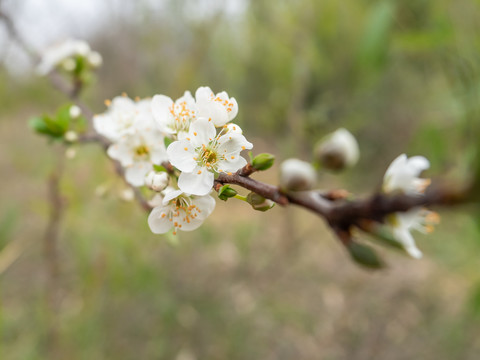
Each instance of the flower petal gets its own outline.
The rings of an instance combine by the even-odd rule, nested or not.
[[[163,203],[164,205],[168,204],[168,202],[182,194],[183,192],[180,190],[172,188],[167,188],[169,189],[165,191],[165,194],[163,199]]]
[[[172,226],[172,222],[169,221],[169,217],[167,216],[171,209],[171,206],[160,206],[154,208],[149,215],[148,220],[148,224],[152,232],[156,234],[162,234],[168,232]]]
[[[153,116],[158,127],[161,131],[166,133],[171,134],[175,132],[170,126],[174,120],[174,118],[170,111],[170,110],[174,103],[172,99],[164,95],[155,95],[152,100],[151,104],[151,108]]]
[[[210,172],[205,168],[196,167],[201,170],[194,172],[182,172],[179,177],[178,181],[178,185],[181,190],[186,193],[194,195],[204,195],[208,194],[211,190],[213,186],[214,180],[214,174]]]
[[[205,118],[200,118],[194,122],[190,126],[189,137],[194,147],[199,147],[203,145],[206,145],[215,138],[216,132],[215,126]]]
[[[225,160],[220,161],[218,164],[218,169],[221,169],[223,173],[224,172],[235,172],[243,167],[247,164],[247,160],[246,160],[242,157],[239,155],[235,156],[234,155],[234,159],[228,158]]]
[[[145,182],[145,177],[147,173],[153,169],[152,165],[148,162],[135,162],[132,166],[127,168],[125,172],[125,178],[127,182],[136,187],[143,186]]]
[[[172,142],[167,149],[168,158],[171,164],[183,172],[189,172],[193,171],[197,164],[194,159],[195,155],[195,151],[193,146],[191,142],[186,140]]]
[[[108,156],[112,158],[113,159],[118,160],[125,168],[125,166],[129,166],[133,164],[133,155],[131,149],[123,142],[119,142],[121,143],[115,143],[109,146],[108,150],[107,151]]]

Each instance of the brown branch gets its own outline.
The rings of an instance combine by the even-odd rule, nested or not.
[[[426,206],[450,206],[469,202],[469,196],[472,186],[458,187],[439,184],[435,186],[431,186],[427,192],[416,196],[401,194],[389,194],[377,193],[363,199],[351,200],[344,199],[345,191],[331,191],[324,194],[316,190],[299,192],[283,193],[278,187],[255,180],[242,174],[249,173],[247,167],[241,169],[234,174],[220,174],[216,181],[217,185],[231,184],[238,185],[256,193],[281,205],[293,204],[308,209],[326,220],[336,232],[347,230],[366,220],[382,222],[387,215],[397,212],[404,212],[417,207]],[[214,187],[217,191],[220,186]],[[342,243],[345,236],[343,233]]]

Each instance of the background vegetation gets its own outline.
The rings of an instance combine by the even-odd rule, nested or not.
[[[67,204],[60,245],[59,306],[53,315],[48,305],[48,281],[41,240],[47,219],[46,181],[57,149],[29,131],[26,120],[33,115],[53,112],[65,99],[51,88],[47,80],[30,74],[14,75],[5,61],[0,70],[0,324],[2,359],[302,359],[478,359],[480,322],[479,230],[475,208],[440,214],[444,220],[432,235],[416,237],[426,257],[418,262],[389,252],[389,269],[374,274],[356,267],[320,220],[302,210],[276,208],[266,213],[254,213],[244,202],[218,202],[216,211],[198,231],[180,234],[176,239],[150,234],[145,215],[136,204],[121,201],[118,195],[124,187],[100,148],[93,146],[78,148],[78,157],[67,162],[62,188]],[[428,175],[461,180],[467,173],[479,133],[480,49],[480,3],[474,0],[416,0],[388,1],[358,0],[236,1],[237,6],[228,11],[221,1],[164,0],[155,6],[150,1],[115,1],[89,41],[105,58],[97,80],[83,97],[98,112],[104,111],[103,100],[126,91],[129,95],[150,96],[161,92],[175,98],[203,84],[236,97],[240,107],[238,121],[257,153],[268,150],[280,159],[293,156],[309,160],[313,143],[326,133],[344,126],[358,137],[362,156],[358,167],[341,176],[321,174],[321,188],[344,187],[357,194],[375,191],[389,162],[401,152],[426,155],[434,165]],[[14,18],[19,2],[8,1],[3,3]],[[259,178],[275,183],[275,169]],[[53,327],[57,335],[53,345],[48,335]],[[63,22],[75,16],[73,6],[71,14],[62,14]]]

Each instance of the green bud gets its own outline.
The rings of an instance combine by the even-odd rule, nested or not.
[[[229,198],[233,197],[237,195],[237,191],[229,186],[230,185],[223,185],[218,192],[218,197],[222,200],[226,201]]]
[[[275,159],[274,155],[267,153],[263,153],[254,157],[252,161],[252,166],[255,170],[262,171],[269,169],[273,164]]]
[[[377,254],[371,247],[355,242],[351,242],[347,247],[348,250],[353,260],[357,263],[368,268],[373,269],[379,269],[385,267],[384,263]]]
[[[247,195],[246,200],[252,207],[255,210],[264,212],[272,208],[275,204],[274,202],[259,195],[253,192],[251,192]]]

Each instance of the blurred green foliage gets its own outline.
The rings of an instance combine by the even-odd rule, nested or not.
[[[200,230],[177,237],[177,246],[148,231],[145,214],[134,204],[120,202],[117,195],[123,188],[101,149],[86,145],[68,164],[62,186],[68,205],[59,248],[61,265],[60,296],[57,318],[59,359],[312,359],[476,359],[480,350],[478,253],[480,249],[478,219],[462,212],[448,213],[434,235],[417,237],[427,259],[418,262],[390,254],[390,269],[374,275],[357,269],[318,218],[297,210],[276,208],[266,213],[253,212],[249,205],[231,198],[227,203],[218,201],[215,213]],[[255,154],[268,150],[280,159],[295,156],[308,160],[315,140],[341,126],[349,129],[359,140],[362,158],[357,168],[342,176],[322,175],[323,187],[346,187],[355,193],[375,190],[388,163],[401,152],[426,155],[432,162],[431,174],[442,174],[458,181],[478,169],[480,65],[480,3],[472,0],[343,0],[265,0],[245,1],[246,9],[227,14],[221,5],[203,13],[195,0],[165,0],[160,10],[153,10],[147,1],[136,1],[130,12],[107,15],[103,28],[90,42],[105,58],[97,80],[83,95],[97,113],[106,110],[102,102],[123,92],[142,97],[162,93],[175,98],[204,84],[216,91],[225,90],[239,102],[238,122],[255,147]],[[53,166],[52,152],[63,151],[28,131],[25,119],[45,113],[52,114],[66,99],[50,88],[47,80],[30,76],[19,78],[0,68],[0,166],[2,170],[0,220],[0,265],[17,251],[18,259],[2,271],[0,319],[2,359],[52,359],[47,334],[52,324],[45,298],[46,273],[40,240],[46,222],[45,178]],[[257,176],[275,183],[275,168]],[[101,199],[93,194],[102,186],[107,192]]]

